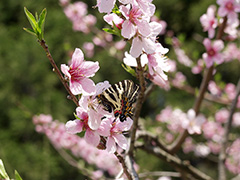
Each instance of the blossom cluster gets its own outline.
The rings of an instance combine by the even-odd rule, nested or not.
[[[120,170],[121,169],[118,162],[117,158],[112,154],[110,154],[106,151],[100,150],[98,149],[94,146],[87,144],[85,140],[82,138],[76,135],[72,134],[66,132],[65,128],[65,124],[53,119],[51,115],[39,114],[41,115],[36,116],[36,114],[33,118],[33,122],[35,125],[36,131],[40,133],[44,133],[49,139],[50,141],[56,149],[61,149],[69,151],[74,157],[78,159],[82,159],[88,163],[90,165],[94,165],[100,169],[101,169],[101,175],[105,172],[107,172],[111,175],[116,175]],[[99,174],[99,172],[97,173],[95,174]]]
[[[207,13],[202,15],[200,18],[200,21],[203,27],[203,31],[208,31],[208,38],[204,39],[203,43],[207,51],[207,52],[203,54],[203,58],[208,68],[214,64],[212,63],[220,64],[224,62],[224,56],[219,52],[224,48],[224,44],[222,40],[216,40],[212,42],[210,40],[214,38],[216,29],[226,16],[227,20],[226,25],[226,27],[223,31],[228,35],[227,39],[232,40],[236,39],[237,37],[238,30],[237,29],[239,25],[238,13],[240,12],[240,4],[238,3],[234,0],[217,0],[217,4],[219,5],[218,11],[215,5],[210,5],[207,10]],[[216,17],[217,14],[219,18]]]
[[[107,13],[104,17],[105,21],[112,26],[116,26],[119,30],[122,37],[131,42],[131,47],[129,53],[125,51],[125,57],[123,61],[128,66],[136,67],[137,63],[136,58],[140,58],[141,64],[142,67],[146,65],[148,66],[148,78],[161,87],[166,88],[168,78],[165,72],[168,72],[169,70],[167,59],[164,55],[168,52],[168,49],[163,47],[160,43],[156,41],[158,36],[161,32],[165,30],[162,24],[165,26],[165,24],[160,22],[152,21],[154,18],[155,7],[152,1],[138,0],[140,1],[132,0],[119,0],[120,4],[118,12],[112,11],[117,0],[112,0],[108,1],[104,0],[98,0],[97,5],[99,12],[103,13]]]
[[[106,150],[110,153],[114,153],[117,149],[119,147],[125,150],[128,148],[128,143],[125,137],[121,132],[130,130],[132,124],[132,120],[127,116],[126,121],[122,122],[114,117],[113,113],[109,113],[99,104],[99,100],[95,97],[102,93],[106,89],[110,87],[109,81],[101,82],[96,84],[89,78],[95,75],[99,68],[98,62],[86,61],[84,59],[84,55],[80,49],[76,48],[72,56],[71,62],[69,66],[64,64],[61,65],[61,69],[64,74],[69,81],[70,87],[71,92],[75,95],[82,95],[79,101],[79,105],[76,109],[76,120],[71,120],[66,123],[66,131],[72,134],[81,133],[79,132],[85,131],[84,140],[85,138],[86,142],[96,147],[103,141],[106,141]],[[101,148],[105,148],[105,145]]]
[[[60,3],[63,7],[64,8],[64,12],[67,17],[73,24],[73,30],[78,31],[80,31],[87,34],[88,33],[91,31],[91,27],[92,27],[95,25],[96,21],[96,17],[90,14],[88,14],[87,6],[88,5],[81,1],[74,2],[73,4],[70,4],[68,0],[62,1],[64,0],[61,0]]]
[[[174,110],[169,106],[167,107],[161,111],[161,113],[156,116],[156,120],[160,122],[165,123],[167,124],[167,128],[173,132],[177,133],[181,132],[185,129],[187,130],[189,134],[201,134],[202,126],[206,119],[202,114],[196,115],[195,111],[192,109],[191,109],[186,113],[179,109],[174,109]]]
[[[227,102],[229,102],[233,101],[236,95],[236,87],[233,83],[229,83],[225,84],[225,86],[220,87],[218,84],[213,81],[210,81],[208,85],[208,89],[211,94],[215,97],[219,97],[220,99],[220,97],[224,98]],[[240,108],[240,97],[238,97],[238,99],[236,107],[239,108]]]

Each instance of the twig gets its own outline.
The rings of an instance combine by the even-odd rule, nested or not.
[[[62,75],[53,58],[51,55],[47,45],[45,41],[43,40],[39,41],[38,41],[43,48],[46,53],[47,56],[52,66],[54,71],[57,75],[61,81],[65,88],[69,94],[72,100],[76,105],[77,107],[78,105],[78,101],[76,97],[76,96],[73,95],[66,81]]]
[[[140,172],[139,177],[144,178],[142,177],[157,176],[159,177],[160,176],[177,177],[181,177],[180,174],[181,173],[176,172],[162,171],[155,171],[153,172],[147,172],[141,173]]]
[[[130,146],[129,148],[128,155],[130,156],[130,160],[133,160],[133,157],[134,145],[136,137],[136,133],[138,126],[138,120],[140,116],[141,108],[142,110],[142,105],[144,101],[144,95],[146,87],[145,86],[144,71],[142,66],[141,65],[140,59],[139,57],[135,60],[137,60],[137,68],[138,74],[140,85],[140,93],[139,93],[135,109],[134,119],[132,127],[130,142]],[[134,177],[134,176],[138,175],[134,173],[133,175],[134,179],[139,179],[138,177]],[[133,171],[135,171],[134,169]]]
[[[226,180],[226,175],[224,163],[226,158],[226,151],[227,145],[229,138],[229,134],[231,130],[232,124],[232,118],[237,105],[238,99],[240,92],[240,80],[239,78],[237,86],[236,93],[235,97],[231,105],[230,113],[228,118],[228,122],[225,124],[224,129],[224,134],[223,139],[221,145],[221,150],[219,156],[219,161],[218,165],[219,169],[219,180]]]
[[[132,180],[132,176],[131,175],[128,171],[128,169],[125,162],[123,157],[116,152],[114,153],[115,155],[118,159],[122,166],[124,172],[128,179],[128,180]]]
[[[54,147],[57,151],[68,163],[69,164],[74,167],[80,170],[82,174],[86,176],[91,178],[92,177],[93,177],[92,173],[87,169],[83,167],[73,158],[65,151],[62,149],[56,148],[54,145]]]
[[[207,89],[208,84],[210,80],[211,79],[213,74],[214,66],[211,66],[206,72],[204,75],[203,79],[201,83],[199,93],[197,98],[194,104],[193,108],[197,116],[198,112],[199,114],[200,107],[204,98],[205,93]],[[187,130],[183,131],[172,144],[169,148],[169,149],[172,153],[176,153],[180,148],[182,144],[188,135],[188,134]],[[217,39],[221,39],[223,35],[225,27],[226,27],[227,19],[227,17],[225,17],[223,23],[220,25],[217,36],[216,37]]]
[[[215,102],[220,104],[229,105],[231,104],[231,101],[230,100],[226,98],[220,97],[215,96],[206,92],[205,95],[204,99],[210,101]],[[195,89],[192,87],[188,85],[176,85],[172,83],[171,82],[171,86],[175,87],[176,88],[184,91],[190,94],[195,95],[196,93]]]
[[[170,164],[177,169],[180,173],[185,175],[187,179],[191,179],[191,180],[195,179],[200,180],[212,180],[212,178],[208,176],[194,167],[187,161],[183,161],[177,157],[172,155],[161,149],[157,147],[154,147],[146,142],[144,142],[144,144],[142,143],[138,145],[136,145],[136,148],[142,149],[148,153],[150,153],[159,158]]]
[[[140,86],[140,93],[139,93],[135,109],[135,112],[133,125],[131,133],[131,137],[130,146],[128,154],[133,157],[134,144],[136,136],[136,133],[138,125],[138,119],[139,119],[142,106],[144,98],[145,88],[145,82],[143,74],[143,69],[141,65],[140,58],[137,58],[138,71]]]

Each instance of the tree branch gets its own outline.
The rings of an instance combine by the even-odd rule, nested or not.
[[[200,86],[200,88],[198,96],[194,104],[193,108],[197,116],[198,112],[199,114],[200,107],[204,98],[205,93],[207,89],[208,85],[209,82],[212,77],[214,69],[214,66],[212,66],[208,69],[207,69]],[[176,153],[180,148],[182,144],[188,135],[188,133],[186,129],[184,132],[180,134],[177,138],[172,144],[169,148],[169,149],[172,153]],[[227,17],[225,17],[223,22],[220,26],[218,32],[216,36],[216,39],[221,39],[223,35],[225,27],[226,27],[227,19]]]
[[[224,163],[226,158],[226,153],[227,145],[229,138],[229,134],[231,130],[232,124],[232,118],[237,105],[238,99],[240,92],[240,78],[239,78],[236,90],[236,94],[234,100],[232,102],[230,112],[227,123],[225,124],[224,129],[224,133],[223,140],[221,144],[221,150],[219,156],[219,161],[218,165],[219,169],[218,176],[219,174],[219,180],[226,180],[226,176],[225,167]]]
[[[114,153],[115,155],[118,159],[122,166],[124,172],[128,179],[128,180],[132,180],[132,176],[131,175],[128,171],[128,167],[127,167],[123,157],[116,152]]]
[[[46,55],[48,58],[52,66],[54,71],[57,75],[62,83],[69,94],[71,98],[71,99],[76,105],[77,107],[78,105],[78,101],[76,97],[76,96],[73,95],[70,89],[68,84],[61,73],[54,60],[45,41],[43,40],[39,41],[38,41],[46,53]]]
[[[157,147],[154,147],[146,142],[144,142],[144,144],[142,143],[138,145],[135,147],[143,150],[148,153],[150,153],[159,158],[170,164],[183,175],[187,179],[189,179],[194,180],[192,179],[201,180],[212,180],[212,178],[208,176],[194,167],[187,161],[183,161],[177,157],[172,155],[161,149]]]

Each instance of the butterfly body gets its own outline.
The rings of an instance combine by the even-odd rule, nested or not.
[[[120,121],[123,122],[128,117],[132,118],[133,115],[132,108],[133,103],[135,102],[138,95],[139,89],[140,89],[138,85],[134,84],[131,80],[123,80],[113,85],[107,89],[97,96],[99,103],[103,105],[105,110],[111,113],[113,110],[115,118],[119,117]]]

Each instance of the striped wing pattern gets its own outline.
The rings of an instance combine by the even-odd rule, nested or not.
[[[113,85],[97,96],[99,103],[103,105],[105,109],[106,110],[110,112],[110,114],[113,110],[114,112],[115,117],[119,117],[122,122],[128,117],[132,118],[133,113],[132,112],[132,104],[135,102],[138,95],[139,90],[139,86],[134,84],[133,81],[129,80],[123,80]]]

